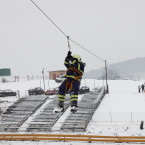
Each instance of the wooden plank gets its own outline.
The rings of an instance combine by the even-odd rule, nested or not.
[[[2,135],[1,133],[0,138],[0,140],[50,140],[67,141],[79,141],[96,142],[137,142],[144,143],[145,141],[145,136],[141,137],[142,136],[137,137],[133,136],[121,136],[117,137],[113,136],[102,136],[80,135],[59,135],[53,134],[49,135],[45,134],[4,134]],[[94,139],[95,138],[97,139]]]

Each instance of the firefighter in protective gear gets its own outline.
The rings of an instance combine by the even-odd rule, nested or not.
[[[76,110],[78,99],[78,93],[82,76],[84,72],[85,62],[84,64],[81,60],[81,57],[77,54],[76,54],[72,56],[70,51],[69,51],[66,58],[65,59],[64,65],[65,65],[67,69],[66,76],[66,80],[63,82],[62,83],[59,88],[58,101],[58,107],[60,108],[61,112],[65,109],[63,109],[64,105],[65,95],[68,90],[70,90],[70,96],[71,106],[71,110],[73,113],[74,109]]]

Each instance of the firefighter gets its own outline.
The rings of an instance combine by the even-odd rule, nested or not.
[[[58,103],[54,111],[55,113],[59,113],[64,111],[64,105],[65,95],[68,90],[70,90],[70,94],[71,108],[71,112],[75,113],[77,110],[78,94],[79,89],[82,76],[84,72],[85,63],[82,62],[80,56],[77,54],[73,55],[72,57],[71,52],[72,51],[69,51],[66,58],[65,59],[64,65],[66,66],[67,70],[66,74],[66,78],[65,81],[63,81],[59,88],[58,97]]]

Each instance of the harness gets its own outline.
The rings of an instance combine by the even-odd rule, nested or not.
[[[78,80],[82,77],[82,73],[75,68],[74,67],[70,67],[69,69],[68,67],[67,74],[69,71],[73,71],[78,73],[79,75],[79,76],[75,73],[76,74],[76,78],[71,82],[71,85],[68,80],[69,79],[66,79],[66,83],[65,94],[66,92],[68,87],[69,87],[71,92],[72,90],[72,89],[74,81]]]

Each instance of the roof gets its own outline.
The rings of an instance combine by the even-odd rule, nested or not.
[[[66,72],[66,70],[57,70],[55,71],[47,71],[50,72]]]

